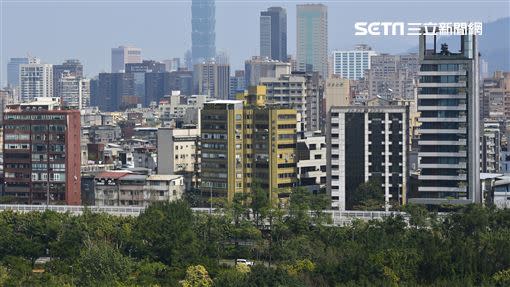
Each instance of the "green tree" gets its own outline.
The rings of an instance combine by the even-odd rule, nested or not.
[[[125,256],[117,249],[106,243],[96,243],[88,242],[82,250],[79,257],[76,262],[76,273],[78,277],[78,283],[82,286],[111,286],[117,283],[122,283],[127,281],[129,274],[133,271],[134,263],[130,258]]]
[[[359,185],[356,190],[353,194],[348,205],[352,206],[356,210],[382,210],[384,206],[384,191],[381,184],[379,180],[372,179]]]
[[[176,202],[166,203],[159,202],[151,205],[137,218],[134,234],[136,238],[134,244],[135,248],[134,253],[141,258],[148,258],[155,261],[160,261],[169,266],[174,267],[182,267],[190,263],[198,261],[199,247],[196,233],[193,228],[194,218],[192,211],[184,201],[177,201]]]
[[[186,276],[184,280],[182,281],[181,285],[184,287],[209,287],[213,285],[213,282],[208,273],[205,267],[201,265],[198,265],[194,266],[189,266],[186,271]]]

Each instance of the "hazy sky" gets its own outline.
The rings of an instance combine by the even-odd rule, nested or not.
[[[0,62],[1,66],[0,82],[2,87],[6,82],[6,67],[9,57],[25,57],[27,53],[40,58],[47,63],[57,64],[68,58],[79,58],[84,65],[85,74],[93,76],[102,71],[110,71],[110,48],[125,44],[131,44],[142,48],[142,54],[145,59],[161,60],[176,57],[182,57],[191,44],[191,0],[65,0],[0,0],[1,40]],[[380,52],[400,53],[418,44],[417,36],[395,37],[368,37],[354,36],[354,22],[361,21],[420,22],[491,21],[510,16],[510,0],[423,1],[403,0],[386,1],[368,0],[315,1],[327,5],[329,22],[329,51],[336,48],[347,49],[358,43],[367,43]],[[259,12],[271,6],[281,6],[287,8],[288,26],[288,52],[295,55],[295,41],[296,5],[307,2],[290,0],[284,1],[216,0],[216,41],[217,51],[226,51],[230,56],[232,70],[243,68],[245,59],[259,53]]]

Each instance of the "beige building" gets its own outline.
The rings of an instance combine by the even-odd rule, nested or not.
[[[350,81],[337,75],[332,75],[326,79],[324,87],[324,93],[325,107],[327,113],[332,106],[347,106],[351,105],[351,100]]]

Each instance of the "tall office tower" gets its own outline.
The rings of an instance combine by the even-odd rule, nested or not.
[[[297,63],[299,71],[313,72],[318,72],[325,79],[328,75],[328,30],[327,7],[321,4],[306,4],[304,5],[297,5]]]
[[[230,90],[229,99],[236,99],[236,94],[240,93],[244,93],[245,89],[245,75],[244,70],[236,70],[234,76],[230,77]]]
[[[460,36],[460,48],[459,52],[450,51],[447,44],[441,44],[440,49],[436,44],[436,36],[426,36],[424,28],[420,35],[419,50],[420,64],[418,92],[418,110],[421,114],[419,120],[421,125],[417,132],[421,135],[418,142],[419,150],[419,159],[418,168],[421,172],[418,177],[418,192],[411,197],[408,202],[428,204],[441,204],[446,203],[457,204],[481,202],[480,185],[480,130],[479,107],[479,78],[477,40],[474,35]]]
[[[19,79],[20,65],[29,63],[29,58],[10,58],[10,59],[7,65],[7,85],[10,87],[18,87],[19,85]]]
[[[504,72],[498,71],[490,78],[483,79],[482,86],[480,116],[480,120],[510,121],[510,72]]]
[[[28,102],[38,97],[49,97],[53,96],[53,80],[52,65],[50,64],[31,63],[27,64],[21,64],[20,67],[19,81],[20,85],[20,100],[23,102]]]
[[[384,192],[385,206],[397,204],[405,204],[408,174],[407,162],[408,136],[408,107],[404,106],[364,107],[349,106],[351,107],[332,107],[328,117],[327,137],[328,153],[327,175],[328,181],[327,187],[331,197],[333,209],[344,210],[349,210],[361,203],[354,200],[354,193],[360,184],[371,180],[382,184]]]
[[[79,78],[83,78],[83,66],[78,59],[69,59],[59,65],[53,65],[53,90],[54,92],[53,97],[62,97],[59,93],[61,90],[59,86],[60,80],[63,74],[66,73],[66,76],[73,76]]]
[[[281,7],[271,7],[260,13],[260,56],[283,62],[287,62],[287,19],[286,10]]]
[[[277,78],[281,76],[279,75],[290,74],[291,72],[291,64],[289,63],[268,59],[270,58],[262,57],[255,56],[250,59],[245,61],[245,85],[246,87],[258,85],[260,84],[260,78]]]
[[[108,111],[106,112],[118,111],[128,106],[132,105],[131,100],[135,97],[134,81],[133,74],[127,73],[100,73],[98,80],[98,89],[95,95],[96,97],[93,102],[99,107],[101,111]]]
[[[129,63],[142,63],[141,49],[136,47],[128,46],[120,46],[117,48],[111,48],[111,73],[119,73],[125,71],[125,65]]]
[[[315,131],[320,129],[320,112],[322,103],[323,91],[323,85],[320,83],[318,73],[308,73],[296,72],[291,74],[282,75],[278,78],[260,78],[260,84],[267,87],[267,101],[268,103],[295,109],[300,115],[300,131]]]
[[[334,74],[339,75],[345,78],[353,80],[358,80],[364,77],[364,72],[371,68],[371,57],[378,54],[368,46],[363,44],[361,44],[356,46],[354,50],[344,51],[338,51],[340,50],[333,51],[333,70]]]
[[[61,110],[58,98],[38,98],[36,101],[8,106],[4,116],[4,161],[5,173],[4,194],[11,197],[16,203],[25,204],[57,204],[80,205],[80,112],[76,110]]]
[[[378,96],[388,100],[397,99],[414,99],[416,90],[417,74],[419,69],[418,58],[418,54],[394,55],[383,54],[371,56],[369,67],[365,72],[363,76],[368,86],[368,92],[369,100]]]
[[[292,109],[285,109],[265,105],[265,86],[249,87],[245,100],[219,100],[205,103],[201,115],[201,147],[202,151],[201,164],[201,184],[204,194],[217,198],[224,198],[231,202],[235,193],[250,193],[255,185],[269,192],[269,198],[274,203],[285,200],[288,196],[291,188],[297,185],[296,168],[296,111]]]
[[[481,145],[481,168],[480,172],[487,173],[496,173],[500,172],[500,165],[501,143],[501,131],[499,123],[491,122],[493,123],[484,123],[484,130]]]
[[[81,109],[90,106],[90,80],[86,79],[73,75],[69,71],[65,71],[58,76],[60,77],[58,85],[59,89],[58,93],[61,100],[62,107],[72,109]]]
[[[230,85],[230,66],[227,64],[221,64],[214,61],[206,61],[208,62],[203,62],[194,66],[193,74],[194,88],[195,93],[201,95],[207,95],[212,98],[221,99],[228,99],[230,92],[229,93]]]
[[[215,38],[215,0],[192,0],[192,4],[191,8],[192,12],[192,47],[191,51],[192,61],[192,65],[213,59],[216,55]]]
[[[166,68],[165,63],[158,62],[151,60],[143,60],[142,63],[127,63],[125,66],[125,72],[133,74],[134,84],[135,90],[135,94],[138,98],[138,103],[144,104],[144,106],[148,106],[147,102],[145,98],[145,77],[146,73],[155,72],[160,73],[165,72]]]

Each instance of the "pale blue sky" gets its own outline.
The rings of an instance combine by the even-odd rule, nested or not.
[[[182,57],[191,44],[190,35],[191,1],[153,0],[127,0],[121,1],[101,0],[0,0],[1,11],[1,70],[0,81],[4,86],[6,78],[6,65],[9,58],[26,56],[28,52],[48,63],[59,63],[68,58],[79,58],[85,66],[85,74],[93,76],[102,71],[110,71],[110,48],[123,44],[130,44],[140,47],[144,58],[159,60],[175,57]],[[329,51],[336,48],[347,49],[358,43],[369,43],[376,51],[395,53],[403,52],[417,45],[418,37],[366,37],[354,36],[354,21],[405,21],[409,22],[448,21],[482,21],[486,22],[510,16],[510,5],[508,0],[478,1],[469,0],[459,1],[439,1],[435,0],[421,1],[348,1],[338,0],[336,1],[315,1],[328,5],[329,25]],[[308,2],[290,0],[284,1],[248,1],[216,0],[216,45],[218,51],[226,51],[230,56],[230,61],[234,69],[241,69],[244,65],[244,60],[259,53],[259,12],[271,6],[281,6],[287,8],[288,24],[288,52],[295,55],[295,5]]]

